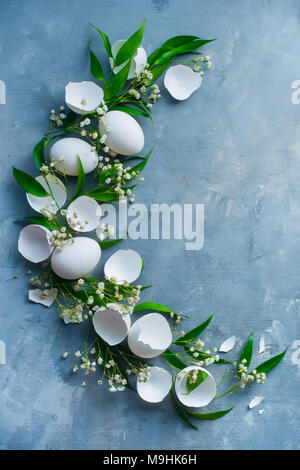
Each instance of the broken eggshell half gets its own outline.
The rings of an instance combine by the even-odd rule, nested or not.
[[[28,293],[28,299],[33,302],[41,304],[47,307],[50,307],[53,303],[55,299],[53,295],[53,292],[56,297],[59,289],[55,288],[54,287],[53,291],[50,289],[43,290],[39,289],[29,290]]]
[[[144,400],[151,403],[157,403],[162,401],[168,394],[172,386],[172,377],[170,373],[164,369],[160,367],[155,366],[151,366],[149,370],[150,374],[150,378],[145,382],[141,382],[137,381],[137,391],[140,397]]]
[[[130,249],[128,250],[119,250],[114,253],[106,262],[104,266],[104,273],[106,277],[110,279],[113,278],[120,282],[126,281],[129,283],[133,283],[139,276],[142,270],[143,263],[140,255],[135,251]]]
[[[164,84],[169,92],[175,99],[180,100],[184,100],[188,98],[194,91],[200,87],[202,82],[202,78],[200,74],[193,71],[190,67],[180,64],[168,68],[164,78]]]
[[[42,226],[35,224],[30,224],[23,228],[20,233],[18,241],[18,251],[28,260],[34,263],[38,263],[44,261],[48,259],[54,248],[50,246],[49,241],[51,234],[50,230]]]
[[[38,197],[33,195],[29,193],[25,193],[29,204],[36,212],[42,213],[44,209],[53,213],[57,213],[58,209],[52,196],[44,197]],[[46,177],[52,193],[59,207],[63,207],[67,197],[66,193],[66,189],[64,183],[60,179],[55,176],[48,174]],[[45,179],[42,175],[39,176],[34,179],[39,182],[47,192],[49,192],[49,188]]]
[[[98,243],[93,239],[86,237],[76,237],[69,241],[69,243],[61,249],[56,248],[53,253],[51,259],[52,270],[61,278],[69,280],[75,280],[85,276],[92,271],[97,265],[100,259],[101,253],[101,249]]]
[[[145,315],[132,324],[128,336],[128,344],[131,351],[136,355],[143,358],[152,358],[160,355],[169,347],[172,341],[172,335],[169,324],[163,315],[155,312]]]
[[[179,374],[177,374],[175,382],[175,391],[180,402],[188,407],[203,407],[207,405],[211,402],[214,397],[216,393],[216,384],[214,379],[210,372],[203,368],[196,366],[190,366],[181,370]],[[200,370],[206,373],[206,377],[204,381],[188,394],[187,393],[187,381],[189,373],[195,370]]]
[[[97,334],[105,341],[112,346],[118,344],[124,340],[127,336],[131,325],[131,319],[129,314],[122,306],[112,303],[108,303],[106,307],[100,307],[95,313],[93,317],[93,322],[94,328]]]
[[[134,57],[132,58],[128,75],[128,79],[133,79],[136,75],[136,73],[140,74],[144,69],[147,63],[147,55],[145,50],[143,47],[139,47]],[[119,66],[114,66],[114,61],[119,51],[123,45],[127,41],[122,39],[115,42],[111,47],[112,57],[109,58],[110,64],[113,71],[116,74],[122,69],[124,68],[127,63],[128,63],[129,59]]]
[[[86,196],[80,196],[72,202],[68,207],[67,212],[67,219],[69,224],[73,230],[81,232],[88,232],[94,230],[99,224],[102,213],[101,206],[93,198]]]
[[[95,169],[98,163],[98,156],[96,151],[92,147],[92,146],[85,141],[78,138],[68,137],[59,140],[53,144],[50,150],[50,160],[54,163],[57,170],[71,176],[78,176],[79,170],[78,157],[80,157],[85,174],[89,173]]]
[[[65,99],[66,103],[71,110],[78,114],[86,114],[94,111],[99,106],[103,99],[104,95],[102,88],[97,85],[93,82],[89,81],[83,81],[81,82],[70,82],[66,85],[65,90]]]

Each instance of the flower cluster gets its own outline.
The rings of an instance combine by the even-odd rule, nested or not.
[[[49,237],[49,242],[50,246],[55,247],[59,250],[62,250],[70,241],[74,241],[71,233],[68,233],[67,227],[63,226],[58,230],[53,230],[51,231],[51,235]]]
[[[63,121],[66,117],[66,115],[64,112],[65,108],[64,106],[60,106],[59,110],[59,114],[56,115],[56,111],[53,109],[51,109],[50,114],[50,121],[57,125],[59,127],[61,127],[63,125]]]
[[[257,372],[255,369],[248,373],[247,361],[248,360],[244,359],[238,365],[238,369],[237,376],[235,377],[239,378],[239,384],[242,389],[249,383],[256,381],[256,383],[258,383],[263,384],[266,379],[266,374]]]

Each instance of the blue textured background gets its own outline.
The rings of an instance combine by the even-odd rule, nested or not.
[[[291,103],[291,82],[299,78],[300,6],[296,0],[248,1],[145,0],[120,2],[115,0],[27,1],[1,1],[0,34],[0,78],[7,84],[7,105],[0,105],[1,251],[1,295],[0,338],[7,344],[7,365],[0,365],[0,449],[140,449],[250,449],[299,448],[299,368],[293,363],[291,347],[282,365],[271,373],[265,384],[212,405],[217,410],[235,402],[235,409],[220,421],[200,423],[200,433],[188,428],[175,414],[169,399],[158,405],[146,405],[134,393],[112,394],[96,384],[95,375],[84,379],[69,373],[72,360],[62,361],[59,355],[64,351],[75,351],[81,344],[85,326],[63,326],[55,310],[31,304],[26,300],[30,265],[15,251],[19,227],[12,224],[16,218],[31,213],[21,189],[12,180],[12,164],[36,174],[30,151],[46,129],[49,110],[62,104],[65,83],[90,79],[87,42],[92,37],[96,53],[103,54],[102,44],[88,26],[89,20],[108,33],[112,41],[129,36],[139,25],[144,16],[147,20],[143,46],[150,51],[175,34],[198,34],[204,37],[218,37],[218,41],[204,48],[213,57],[213,68],[205,75],[202,87],[187,101],[177,104],[162,89],[162,98],[154,111],[155,129],[143,122],[146,139],[145,151],[154,145],[155,151],[144,173],[145,181],[137,190],[137,203],[205,203],[205,246],[200,252],[184,251],[184,241],[125,241],[123,247],[135,247],[143,256],[146,265],[140,282],[155,285],[143,298],[167,304],[176,310],[194,316],[187,329],[216,312],[215,321],[204,337],[218,345],[230,335],[238,335],[235,354],[252,329],[256,332],[255,350],[260,336],[264,333],[268,349],[263,358],[278,353],[299,337],[300,219],[300,107]],[[246,406],[254,395],[265,396],[262,405],[250,411]],[[18,280],[8,280],[16,273],[20,274]],[[258,414],[259,407],[266,409],[263,415]]]

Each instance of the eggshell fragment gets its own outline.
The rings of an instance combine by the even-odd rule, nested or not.
[[[93,198],[86,196],[80,196],[72,202],[69,206],[67,210],[67,219],[70,225],[74,230],[84,232],[88,232],[93,230],[99,225],[100,219],[102,214],[101,207]]]
[[[255,407],[261,403],[263,401],[264,397],[254,397],[250,402],[248,406],[251,409]]]
[[[92,146],[86,142],[80,139],[71,137],[67,137],[59,140],[53,144],[50,150],[50,160],[54,163],[57,170],[71,176],[77,176],[79,172],[78,157],[79,156],[83,165],[84,173],[89,173],[95,169],[98,163],[98,156],[95,150],[93,150]]]
[[[130,250],[119,250],[114,253],[106,262],[104,266],[104,273],[107,278],[115,278],[117,281],[122,282],[126,281],[132,283],[138,278],[141,272],[142,268],[142,258],[136,251],[128,249]]]
[[[260,339],[259,345],[259,349],[258,353],[261,354],[261,353],[265,352],[265,340],[263,335]]]
[[[105,143],[112,151],[118,154],[129,156],[138,155],[144,146],[144,135],[142,129],[136,120],[131,116],[121,111],[114,110],[106,113],[99,121],[99,134],[107,136]]]
[[[64,279],[73,280],[83,277],[92,271],[97,265],[100,259],[101,253],[101,249],[99,245],[95,240],[85,237],[76,237],[65,246],[60,250],[56,248],[53,253],[51,259],[51,264],[54,271],[58,276]]]
[[[203,407],[209,404],[213,399],[216,393],[216,385],[215,381],[213,377],[209,371],[203,368],[196,366],[190,366],[183,369],[177,376],[175,382],[175,391],[180,402],[189,407]],[[194,370],[200,370],[204,371],[207,375],[203,383],[201,383],[193,390],[187,395],[187,382],[188,374]]]
[[[150,371],[150,378],[145,382],[141,382],[137,381],[137,391],[140,397],[144,400],[151,403],[157,403],[162,401],[168,394],[172,386],[172,377],[170,373],[164,369],[160,367],[152,366],[149,371]]]
[[[233,336],[229,338],[222,343],[219,349],[219,352],[228,352],[234,348],[236,340],[235,336]]]
[[[29,204],[35,211],[41,213],[43,209],[44,209],[53,213],[57,213],[58,209],[52,196],[44,197],[38,197],[33,195],[29,193],[25,193]],[[54,197],[60,208],[64,205],[67,196],[66,193],[66,189],[64,183],[60,179],[55,176],[49,174],[46,177]],[[35,178],[45,189],[49,193],[49,188],[46,182],[44,177],[41,175]]]
[[[65,88],[65,99],[66,103],[71,110],[78,114],[86,114],[94,111],[99,106],[103,99],[104,95],[102,88],[97,85],[93,82],[89,81],[84,81],[80,82],[69,82]]]
[[[170,345],[172,341],[172,334],[168,322],[161,314],[154,312],[155,313],[150,313],[137,320],[130,329],[128,336],[128,345],[132,352],[138,356],[144,358],[150,358],[158,356],[164,352]]]
[[[143,47],[139,47],[134,57],[132,58],[128,76],[128,79],[131,79],[135,77],[136,73],[140,74],[144,69],[147,63],[147,55],[145,50]],[[114,66],[114,61],[116,57],[118,52],[126,41],[127,40],[118,40],[112,45],[111,49],[113,58],[109,58],[111,67],[116,75],[120,70],[124,68],[127,63],[128,63],[129,59],[119,66]]]
[[[50,255],[53,250],[49,243],[49,237],[51,236],[51,232],[46,228],[39,225],[34,224],[30,224],[23,228],[20,233],[18,243],[18,251],[28,260],[34,263],[45,261]]]
[[[47,307],[49,307],[53,304],[54,300],[55,300],[52,292],[50,289],[45,289],[47,290],[43,291],[39,289],[34,289],[36,290],[29,290],[28,293],[28,299],[32,302],[41,304]],[[58,289],[54,287],[53,291],[55,296],[57,295]]]
[[[129,314],[123,309],[118,305],[113,303],[109,303],[106,308],[101,306],[96,312],[93,317],[93,323],[96,333],[105,341],[112,346],[118,344],[123,341],[126,337],[128,333],[131,323],[131,319]]]
[[[168,68],[164,78],[164,84],[169,92],[175,99],[180,100],[184,100],[188,98],[194,91],[200,87],[202,82],[202,78],[200,74],[193,71],[190,67],[180,64]]]

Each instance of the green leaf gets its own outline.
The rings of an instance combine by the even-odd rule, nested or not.
[[[253,332],[252,332],[249,337],[243,349],[239,358],[238,363],[239,365],[242,361],[242,360],[246,359],[247,362],[246,363],[247,367],[249,367],[251,361],[253,349]]]
[[[179,359],[176,354],[172,353],[168,348],[162,355],[169,363],[177,369],[181,370],[188,366],[186,364]]]
[[[152,148],[145,159],[141,162],[132,168],[128,171],[128,172],[131,176],[134,171],[137,174],[133,177],[137,177],[139,173],[143,170],[146,165],[151,154],[153,150],[153,148]]]
[[[77,115],[74,111],[70,110],[67,115],[67,116],[63,121],[63,125],[64,129],[66,129],[74,124],[78,117],[78,113]]]
[[[207,376],[207,375],[204,371],[200,370],[198,370],[197,373],[197,377],[195,382],[191,382],[192,374],[193,376],[193,371],[191,371],[188,375],[186,383],[187,393],[184,395],[188,395],[196,388],[202,383],[204,382]]]
[[[171,396],[173,405],[177,413],[188,425],[197,430],[199,430],[190,420],[188,415],[186,411],[179,403],[175,395],[174,388],[175,387],[172,387],[171,392]]]
[[[124,239],[122,238],[118,239],[108,240],[106,240],[98,242],[102,250],[108,249],[109,248],[115,245]]]
[[[98,59],[90,47],[91,41],[89,42],[90,54],[90,69],[92,76],[101,81],[104,81],[105,79],[103,70],[101,65]]]
[[[82,192],[84,188],[85,184],[85,175],[82,163],[80,158],[78,155],[78,164],[79,170],[77,184],[76,189],[74,194],[73,199],[77,198]]]
[[[130,66],[130,63],[129,63],[124,67],[107,83],[103,89],[104,93],[104,97],[105,101],[110,100],[118,94],[123,88],[127,80]]]
[[[196,327],[174,342],[174,344],[180,345],[184,345],[184,344],[192,341],[198,337],[205,329],[209,324],[213,318],[214,314],[213,314],[203,323]]]
[[[43,139],[39,141],[36,145],[33,150],[33,157],[36,165],[38,169],[40,169],[42,165],[46,163],[45,161],[44,152],[46,140],[44,137]]]
[[[40,197],[45,197],[49,196],[49,194],[39,182],[34,178],[30,175],[14,167],[13,168],[13,175],[19,185],[27,192],[33,195]]]
[[[170,60],[164,64],[158,65],[151,69],[151,72],[153,76],[152,79],[149,79],[146,84],[148,86],[155,82],[161,75],[169,66],[171,64],[172,60]]]
[[[152,302],[144,302],[135,306],[134,311],[135,312],[147,310],[151,310],[156,311],[168,313],[174,312],[177,316],[176,312],[175,312],[169,308],[161,304]]]
[[[286,353],[287,349],[287,347],[282,353],[278,355],[273,357],[259,365],[259,366],[255,368],[258,374],[259,373],[267,373],[280,363],[281,361],[284,357]]]
[[[199,413],[191,412],[191,411],[187,409],[187,412],[194,418],[200,420],[213,420],[218,419],[224,416],[230,412],[233,408],[234,407],[231,408],[226,410],[208,413]]]
[[[198,36],[184,35],[179,35],[181,36],[176,36],[171,38],[164,43],[163,44],[161,47],[162,48],[172,48],[177,47],[187,42],[190,42],[200,38]]]
[[[110,188],[100,188],[93,190],[86,194],[98,201],[109,202],[110,202],[114,201],[118,199],[118,194]]]
[[[125,99],[125,100],[120,102],[121,105],[125,105],[129,104],[133,106],[138,109],[139,109],[144,112],[151,117],[151,111],[143,104],[135,100]]]
[[[88,24],[95,29],[101,36],[103,40],[104,46],[109,57],[112,57],[111,46],[110,42],[107,35],[90,23]]]
[[[40,216],[28,216],[30,217],[26,217],[15,220],[14,223],[25,223],[29,222],[35,224],[43,226],[51,230],[59,229],[62,226],[57,222],[52,220],[52,221],[49,220],[44,217]]]
[[[114,106],[110,108],[111,112],[113,110],[118,110],[126,113],[130,115],[147,117],[148,118],[152,119],[151,115],[150,115],[143,111],[131,107],[123,106]]]
[[[119,66],[132,57],[136,52],[141,43],[143,36],[145,25],[146,20],[144,19],[142,26],[124,43],[118,52],[114,62],[115,66]]]
[[[178,55],[191,52],[199,47],[203,46],[203,45],[215,40],[215,39],[210,40],[206,40],[198,39],[200,40],[190,41],[185,43],[173,49],[166,51],[162,48],[162,54],[155,60],[154,64],[163,64],[167,62],[172,58],[173,58]]]

